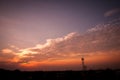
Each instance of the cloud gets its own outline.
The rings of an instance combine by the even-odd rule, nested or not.
[[[0,52],[0,63],[1,61],[4,62],[11,62],[9,63],[14,62],[16,61],[15,58],[17,57],[16,52],[13,51],[13,50],[6,48],[4,50],[3,48]]]
[[[19,48],[14,45],[7,44],[10,46],[10,47],[16,50],[19,50]]]
[[[9,59],[11,59],[11,63],[16,62],[20,65],[33,65],[33,62],[38,65],[38,64],[42,64],[42,62],[48,61],[46,62],[58,61],[58,62],[62,60],[66,60],[75,59],[79,60],[81,56],[85,56],[102,55],[120,55],[119,53],[120,47],[120,19],[116,19],[116,20],[111,21],[107,23],[103,24],[96,25],[95,27],[88,30],[85,34],[81,34],[74,32],[70,33],[67,35],[66,36],[54,39],[48,39],[47,38],[46,43],[42,44],[37,44],[35,45],[37,46],[33,47],[22,49],[17,48],[18,52],[16,52],[12,50],[6,48],[1,51],[2,54],[1,61],[4,57],[5,58],[4,60],[8,58]],[[15,46],[11,46],[12,48],[16,48]],[[10,57],[8,56],[13,55]],[[5,56],[3,56],[4,53]]]
[[[120,8],[115,8],[117,9],[108,10],[110,11],[105,12],[104,16],[107,17],[114,16],[112,15],[120,14]]]
[[[5,61],[0,61],[0,68],[6,69],[13,70],[20,68],[19,64],[15,62]]]
[[[44,44],[37,44],[35,47],[24,49],[21,50],[21,55],[22,53],[24,57],[21,58],[21,60],[28,62],[31,60],[35,61],[39,61],[48,60],[56,59],[60,60],[66,58],[79,58],[83,55],[90,56],[88,55],[93,55],[90,53],[96,54],[98,52],[105,52],[113,50],[113,51],[118,50],[120,49],[120,36],[119,38],[120,30],[120,20],[118,19],[105,24],[97,25],[93,28],[89,29],[86,33],[81,35],[78,33],[71,33],[61,38],[51,39],[46,40],[46,43]]]
[[[14,52],[10,49],[4,49],[3,48],[2,53],[11,53]]]

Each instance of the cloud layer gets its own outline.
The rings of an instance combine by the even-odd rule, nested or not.
[[[50,39],[47,40],[45,44],[38,44],[34,47],[21,50],[21,51],[25,51],[27,52],[23,52],[24,56],[30,56],[26,58],[33,57],[29,59],[38,60],[53,58],[59,58],[57,59],[64,57],[62,58],[67,57],[77,57],[83,55],[91,55],[88,53],[93,53],[98,52],[114,50],[119,50],[120,48],[120,36],[119,38],[120,30],[120,24],[119,20],[116,21],[110,22],[105,24],[97,25],[97,26],[93,28],[88,30],[89,31],[82,35],[81,35],[77,33],[71,33],[62,38]]]
[[[19,65],[27,64],[28,65],[30,63],[38,65],[40,63],[47,61],[53,62],[52,61],[70,60],[75,60],[80,59],[81,56],[87,56],[102,55],[120,55],[119,53],[120,51],[120,19],[115,19],[117,20],[114,20],[104,24],[97,25],[93,28],[89,29],[85,34],[81,34],[74,32],[71,33],[63,37],[54,39],[48,39],[47,38],[46,43],[42,44],[37,44],[35,45],[37,46],[33,47],[22,49],[17,48],[18,51],[16,53],[15,51],[11,49],[7,49],[7,48],[2,50],[0,55],[0,61],[6,61],[7,59],[12,63],[16,63]],[[16,49],[15,45],[14,47],[11,47]],[[6,59],[3,59],[4,58]]]

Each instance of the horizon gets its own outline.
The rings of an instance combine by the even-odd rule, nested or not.
[[[99,69],[93,69],[81,70],[83,69],[79,70],[66,70],[68,69],[64,70],[27,70],[13,69],[12,70],[8,69],[0,68],[0,71],[13,71],[17,72],[15,71],[20,72],[18,71],[23,72],[81,72],[94,71],[120,71],[120,68],[116,69],[118,68],[114,69],[109,68]]]

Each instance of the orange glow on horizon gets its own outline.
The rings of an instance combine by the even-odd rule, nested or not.
[[[73,65],[79,63],[80,63],[80,58],[79,60],[77,59],[65,59],[63,60],[52,60],[54,61],[49,60],[38,62],[40,61],[31,61],[27,63],[21,63],[20,65],[23,67],[34,67],[42,65],[43,66],[52,66],[50,65],[56,66],[60,66],[69,65]]]
[[[21,63],[20,66],[26,68],[34,68],[46,66],[55,66],[53,67],[58,66],[62,66],[60,67],[64,66],[68,66],[71,65],[72,66],[77,65],[81,66],[81,58],[71,58],[73,59],[69,58],[67,59],[65,59],[61,60],[63,59],[59,60],[50,60],[40,61],[42,62],[38,61],[30,61],[27,63]],[[85,65],[89,67],[91,65],[101,64],[100,65],[103,63],[106,64],[110,62],[113,63],[119,60],[118,56],[108,55],[96,55],[89,57],[85,57]]]

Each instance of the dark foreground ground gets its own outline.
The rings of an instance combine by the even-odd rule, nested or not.
[[[31,71],[33,72],[22,71],[16,70],[12,71],[0,69],[0,80],[120,80],[120,70],[112,70],[108,69],[104,70],[96,70],[80,71]]]

